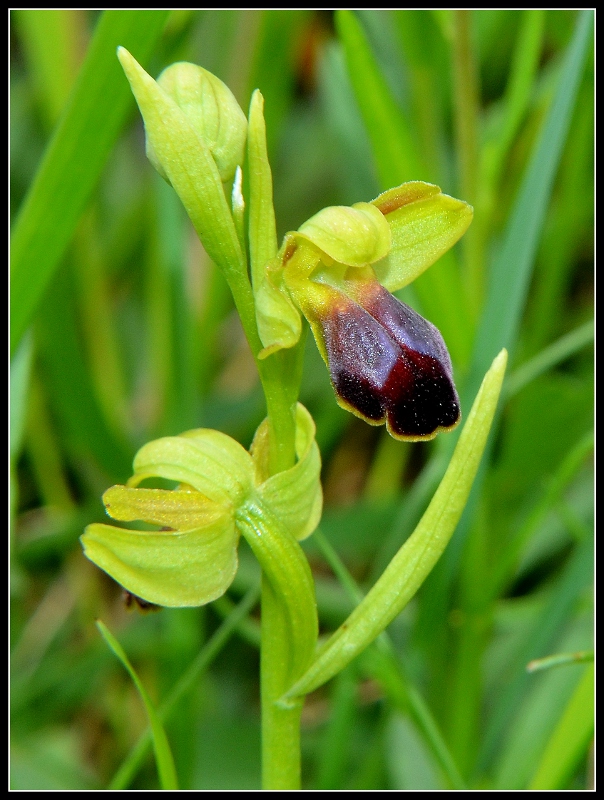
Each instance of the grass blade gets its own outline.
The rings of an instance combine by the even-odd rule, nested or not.
[[[561,718],[550,739],[534,776],[528,788],[532,790],[547,789],[567,789],[566,783],[571,777],[593,736],[594,724],[594,665],[592,664],[585,669],[585,673],[567,705]]]
[[[24,203],[14,229],[11,246],[11,347],[14,352],[59,261],[65,252],[84,207],[98,179],[130,106],[134,101],[115,54],[117,45],[127,46],[144,64],[160,34],[169,11],[112,10],[104,12],[98,24],[87,56],[67,107],[46,152],[35,181]]]
[[[408,122],[394,99],[369,46],[361,25],[353,12],[346,10],[337,11],[336,22],[339,36],[344,48],[349,74],[371,142],[380,182],[383,187],[395,186],[409,180],[414,180],[424,174]]]
[[[526,691],[530,678],[524,667],[530,661],[541,656],[551,650],[554,637],[567,622],[578,597],[593,578],[593,541],[590,535],[576,548],[566,567],[555,592],[549,599],[534,626],[527,634],[515,660],[518,666],[514,676],[500,693],[482,738],[482,747],[479,756],[479,769],[483,769],[496,757],[501,740],[520,707],[520,701]]]
[[[102,621],[97,620],[97,627],[108,645],[129,673],[143,701],[152,730],[153,742],[157,766],[162,789],[178,789],[177,778],[173,758],[163,726],[149,696],[121,646]]]
[[[503,347],[513,349],[518,331],[554,179],[563,149],[571,119],[580,79],[587,54],[593,16],[593,11],[583,11],[579,16],[574,34],[563,63],[558,88],[524,178],[505,231],[502,245],[492,267],[488,294],[477,336],[472,368],[465,393],[465,399],[474,396],[482,376],[496,353]]]
[[[158,709],[158,717],[163,722],[167,720],[179,701],[194,687],[200,676],[227,643],[238,626],[244,622],[247,616],[258,601],[260,592],[258,586],[254,585],[246,594],[219,627],[172,689]],[[152,731],[148,728],[141,736],[114,776],[108,788],[113,791],[127,789],[142,763],[152,739]]]

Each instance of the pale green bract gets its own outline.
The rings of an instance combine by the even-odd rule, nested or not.
[[[81,540],[87,557],[132,593],[151,603],[174,607],[203,605],[222,595],[233,581],[237,568],[237,547],[240,534],[254,537],[250,544],[257,553],[260,538],[273,539],[276,519],[285,554],[281,562],[271,564],[274,583],[290,588],[298,573],[307,584],[306,568],[298,568],[304,557],[296,541],[307,537],[315,530],[321,516],[320,453],[316,443],[314,422],[306,409],[298,403],[296,445],[298,460],[292,468],[269,477],[267,468],[269,441],[267,420],[260,425],[249,453],[228,435],[212,430],[200,429],[150,442],[141,448],[134,459],[134,474],[126,486],[113,486],[103,496],[107,513],[115,519],[125,522],[140,520],[170,529],[154,531],[131,530],[97,523],[88,526]],[[148,477],[177,481],[181,486],[174,490],[135,488]]]

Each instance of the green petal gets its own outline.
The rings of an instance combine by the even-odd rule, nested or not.
[[[147,601],[159,605],[173,607],[198,606],[209,602],[224,594],[234,578],[237,568],[237,535],[232,515],[219,508],[204,527],[182,532],[144,532],[117,528],[102,524],[89,524],[81,540],[87,557],[129,591]]]
[[[473,215],[472,206],[442,193],[438,186],[421,182],[409,182],[382,194],[372,202],[384,215],[390,227],[392,238],[392,246],[387,256],[373,266],[378,280],[388,291],[396,291],[414,280],[457,242],[469,226]]]
[[[319,449],[315,440],[315,426],[311,415],[302,405],[298,403],[296,418],[296,450],[299,461],[291,468],[276,474],[261,483],[257,488],[257,492],[271,512],[297,540],[301,540],[309,536],[316,528],[320,520],[322,509],[322,492],[320,480],[321,461]],[[252,447],[252,454],[257,467],[257,475],[262,476],[266,473],[269,443],[268,430],[268,420],[264,420],[257,432]]]
[[[151,523],[172,528],[177,531],[188,530],[205,526],[214,520],[221,508],[198,491],[149,489],[145,488],[134,488],[118,485],[110,488],[102,495],[107,514],[116,520],[125,521],[141,520]]]
[[[381,213],[377,213],[374,205],[366,203],[358,203],[350,207],[336,206],[323,209],[302,225],[297,234],[293,234],[298,241],[305,238],[309,240],[332,260],[349,266],[365,266],[384,258],[391,248],[391,236],[389,227]]]
[[[252,488],[254,469],[250,454],[237,442],[225,434],[209,429],[197,429],[175,437],[167,437],[150,442],[140,449],[134,459],[134,475],[128,483],[135,486],[147,477],[159,477],[188,484],[218,504],[231,504],[236,507],[241,504]]]

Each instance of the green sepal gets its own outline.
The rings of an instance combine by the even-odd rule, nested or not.
[[[96,523],[88,526],[81,540],[86,556],[128,590],[149,602],[168,607],[185,607],[203,605],[221,596],[230,586],[237,570],[237,548],[238,536],[231,511],[216,505],[211,513],[207,514],[203,527],[183,531],[165,532],[149,532],[117,528],[109,525]]]
[[[322,510],[322,490],[320,480],[321,461],[319,448],[315,440],[315,425],[310,413],[299,403],[296,410],[296,452],[298,459],[297,463],[289,469],[268,477],[269,449],[269,430],[268,419],[264,421],[257,430],[251,449],[252,456],[256,469],[257,493],[272,513],[296,539],[303,540],[312,534],[320,521]]]
[[[223,433],[209,429],[196,429],[174,437],[166,437],[147,443],[136,454],[133,465],[135,475],[127,482],[131,486],[136,486],[145,478],[158,477],[189,485],[215,502],[236,507],[241,504],[252,488],[254,470],[250,454],[235,440]]]
[[[300,313],[290,298],[289,294],[284,286],[280,259],[275,258],[265,266],[265,273],[258,281],[254,288],[257,326],[259,335],[264,347],[260,352],[258,358],[264,359],[278,350],[295,346],[301,337],[302,322]]]
[[[372,201],[372,205],[380,210],[388,224],[392,238],[392,246],[385,258],[372,265],[377,279],[386,289],[393,292],[411,283],[458,241],[472,221],[473,209],[467,203],[443,194],[438,186],[416,181],[403,184],[385,192]]]

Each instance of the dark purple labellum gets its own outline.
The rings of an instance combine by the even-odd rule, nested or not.
[[[368,421],[377,424],[385,422],[393,436],[409,440],[431,438],[440,430],[454,427],[460,419],[459,399],[453,382],[451,362],[446,346],[437,328],[376,283],[364,283],[351,290],[357,303],[342,295],[322,321],[322,329],[332,382],[342,404]]]

